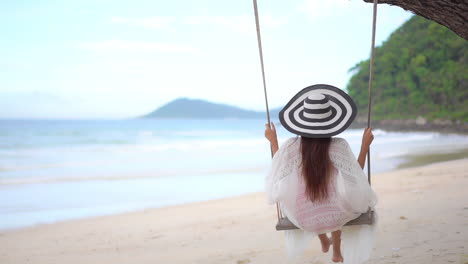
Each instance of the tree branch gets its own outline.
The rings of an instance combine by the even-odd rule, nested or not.
[[[386,4],[398,6],[406,10],[436,22],[448,28],[464,39],[468,40],[468,0],[378,0],[378,4]],[[374,0],[362,0],[371,4]]]

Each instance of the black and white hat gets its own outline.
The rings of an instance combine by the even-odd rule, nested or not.
[[[311,138],[322,138],[334,136],[344,131],[352,122],[356,116],[357,112],[357,108],[351,97],[339,88],[330,85],[322,84],[317,84],[305,88],[295,95],[279,113],[280,122],[287,130],[295,134]]]

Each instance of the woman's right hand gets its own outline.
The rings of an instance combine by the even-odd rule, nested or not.
[[[360,152],[357,160],[361,168],[364,168],[365,163],[367,154],[369,152],[369,148],[374,138],[374,136],[372,132],[372,128],[366,128],[364,131],[362,139],[361,151]]]
[[[363,135],[362,140],[361,150],[366,152],[366,154],[369,150],[371,144],[374,138],[374,136],[372,132],[372,128],[366,128],[364,131]]]

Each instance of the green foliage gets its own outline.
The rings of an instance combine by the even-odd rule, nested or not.
[[[414,118],[421,115],[431,119],[441,118],[468,122],[468,42],[441,25],[418,16],[414,16],[397,30],[396,30],[382,46],[376,48],[376,54],[374,68],[373,99],[373,119],[401,119]],[[356,102],[361,116],[367,113],[368,96],[369,60],[358,63],[350,71],[355,72],[348,83],[347,90]]]

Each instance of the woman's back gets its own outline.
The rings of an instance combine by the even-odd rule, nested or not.
[[[318,84],[304,88],[291,98],[278,115],[281,125],[288,131],[301,137],[289,140],[279,149],[275,126],[271,123],[266,124],[265,137],[269,140],[272,153],[276,153],[273,159],[271,170],[266,180],[266,189],[270,202],[278,202],[284,213],[300,230],[286,231],[287,248],[289,252],[301,250],[306,241],[305,236],[309,236],[314,233],[318,235],[322,245],[323,252],[327,252],[331,244],[326,232],[331,232],[331,239],[333,243],[333,253],[332,262],[344,262],[341,253],[341,229],[345,223],[357,217],[376,204],[376,195],[372,190],[362,170],[373,138],[372,129],[367,127],[364,131],[360,152],[357,161],[345,139],[331,138],[346,130],[351,124],[357,115],[357,107],[352,98],[339,88],[330,85]],[[365,247],[366,257],[372,248],[369,242]],[[353,243],[360,240],[361,236],[355,233],[353,237],[357,238]],[[367,230],[367,226],[360,226],[358,230]]]
[[[327,186],[328,194],[327,199],[312,202],[306,190],[306,184],[302,175],[301,137],[288,139],[274,156],[271,173],[267,178],[267,191],[271,202],[279,201],[286,216],[296,225],[302,229],[318,234],[335,230],[339,228],[347,222],[357,217],[361,213],[366,211],[369,206],[373,206],[376,201],[375,195],[369,187],[364,174],[357,162],[346,140],[339,138],[332,138],[329,149],[329,156],[334,169]]]

